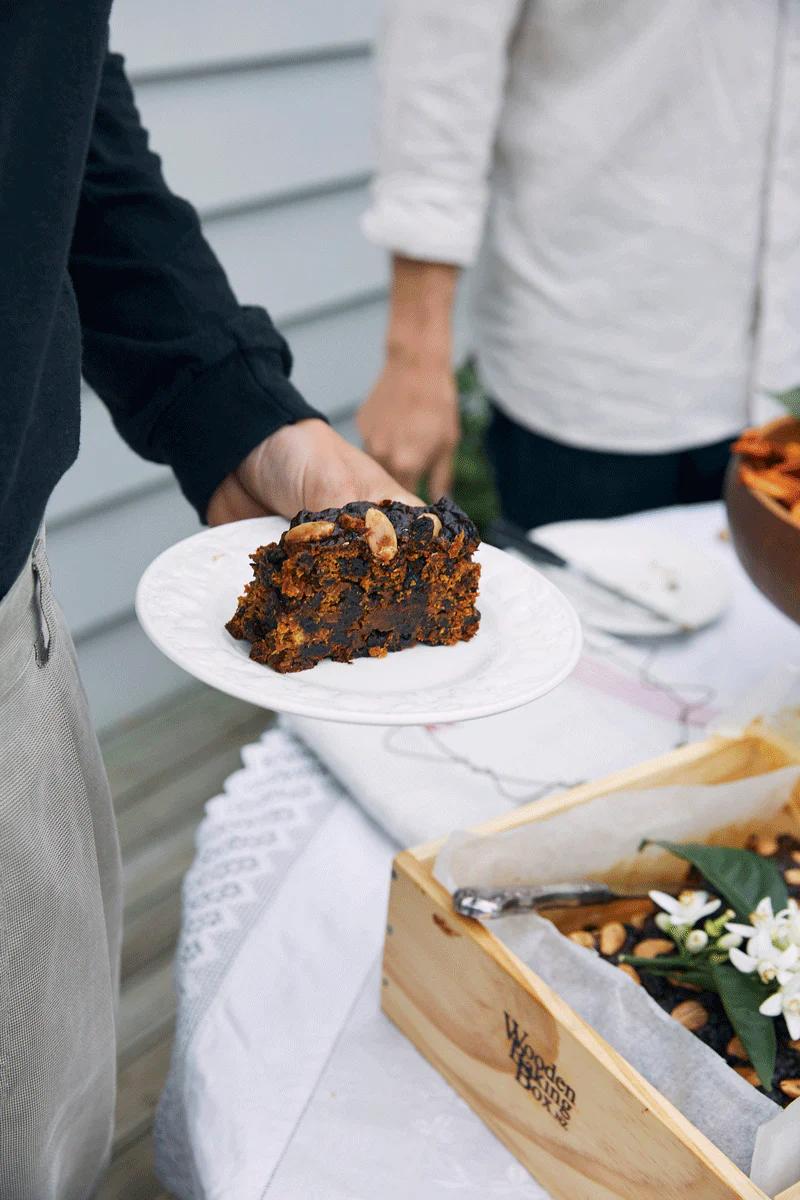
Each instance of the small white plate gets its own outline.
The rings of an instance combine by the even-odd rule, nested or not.
[[[560,554],[576,566],[590,570],[596,577],[613,586],[621,586],[644,601],[652,601],[671,616],[679,629],[698,630],[718,619],[731,601],[731,585],[725,566],[719,558],[680,539],[634,528],[625,520],[605,521],[586,520],[554,523],[534,531],[535,540]],[[638,637],[670,636],[679,631],[623,600],[604,596],[602,591],[564,571],[544,567],[544,572],[564,590],[588,625],[619,636]]]
[[[136,610],[144,631],[162,652],[189,673],[220,690],[266,708],[325,720],[370,724],[403,725],[445,723],[473,719],[518,707],[547,693],[571,674],[579,656],[582,642],[580,623],[569,601],[541,573],[493,547],[482,545],[476,555],[482,566],[480,596],[481,625],[473,640],[448,647],[417,646],[378,659],[362,658],[348,665],[326,661],[307,671],[283,675],[248,659],[249,644],[232,639],[223,626],[236,609],[237,599],[252,574],[248,555],[261,545],[276,540],[287,525],[282,519],[267,516],[202,531],[165,551],[146,569],[137,589]]]

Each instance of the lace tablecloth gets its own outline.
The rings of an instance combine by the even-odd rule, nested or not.
[[[690,638],[631,645],[592,635],[575,676],[552,695],[517,713],[460,726],[403,730],[367,729],[295,720],[270,731],[242,751],[243,767],[226,782],[224,792],[210,801],[198,835],[196,859],[185,881],[183,924],[177,960],[178,1018],[173,1061],[156,1123],[157,1163],[162,1182],[181,1200],[372,1200],[377,1190],[384,1200],[485,1200],[492,1197],[545,1200],[544,1192],[379,1011],[380,963],[390,859],[399,847],[478,820],[553,790],[660,753],[704,732],[706,726],[772,667],[800,658],[800,631],[766,604],[745,578],[719,534],[725,519],[719,505],[709,505],[626,518],[654,534],[665,528],[706,546],[733,575],[734,604],[720,623]]]

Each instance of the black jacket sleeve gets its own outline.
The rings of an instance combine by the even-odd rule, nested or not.
[[[193,207],[170,192],[163,178],[159,158],[150,151],[120,56],[108,53],[102,74],[70,259],[70,274],[78,299],[83,335],[83,370],[88,381],[106,403],[122,436],[145,458],[171,465],[185,494],[203,519],[213,489],[262,439],[284,424],[317,415],[290,383],[290,350],[263,309],[239,306],[217,259],[204,239]]]

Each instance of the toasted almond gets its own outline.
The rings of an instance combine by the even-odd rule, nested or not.
[[[729,1056],[737,1058],[742,1060],[748,1063],[750,1057],[743,1044],[738,1036],[733,1036],[728,1043],[726,1047],[726,1052]]]
[[[587,930],[579,930],[568,933],[567,937],[575,943],[590,949],[595,949],[595,939],[593,934]]]
[[[641,984],[641,980],[639,974],[633,966],[626,963],[618,964],[617,970],[618,969],[623,972],[637,984]]]
[[[634,928],[639,930],[643,929],[647,922],[650,913],[641,913],[631,917],[628,923]]]
[[[800,867],[790,868],[784,871],[784,878],[787,884],[794,885],[800,884]]]
[[[601,953],[609,956],[618,952],[625,943],[627,935],[624,925],[620,922],[613,921],[605,924],[601,927],[599,940]]]
[[[647,938],[635,945],[631,953],[633,956],[647,958],[654,958],[659,955],[674,951],[675,947],[673,942],[667,939],[661,938]]]
[[[442,531],[442,521],[436,513],[427,512],[420,515],[419,519],[430,520],[432,527],[432,537],[437,537]]]
[[[295,543],[319,541],[332,535],[336,528],[334,523],[329,521],[309,521],[292,527],[284,533],[284,543],[294,544]]]
[[[733,1070],[753,1086],[756,1087],[761,1087],[759,1076],[753,1067],[748,1065],[735,1066]]]
[[[779,1087],[782,1092],[793,1099],[800,1097],[800,1078],[791,1078],[780,1081]]]
[[[393,525],[386,513],[376,508],[369,508],[365,515],[366,539],[373,556],[382,562],[387,563],[396,556],[398,549],[397,535]]]
[[[795,850],[791,852],[791,857],[794,862],[800,863],[800,851]]]
[[[708,1013],[704,1006],[695,1000],[686,1000],[681,1002],[671,1011],[670,1015],[687,1029],[694,1032],[698,1031],[704,1027],[708,1020]]]
[[[800,1052],[800,1039],[794,1039],[788,1041],[787,1045],[796,1052]]]
[[[777,838],[772,835],[764,834],[756,837],[754,844],[754,849],[759,855],[767,857],[774,855],[778,849],[778,845]]]

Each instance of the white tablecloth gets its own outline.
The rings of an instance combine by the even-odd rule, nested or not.
[[[640,527],[679,533],[705,546],[733,576],[734,604],[719,624],[689,638],[631,646],[592,635],[575,676],[550,696],[516,713],[446,728],[387,730],[297,721],[266,733],[258,744],[243,748],[243,767],[209,803],[184,891],[184,916],[176,970],[179,1004],[175,1051],[156,1126],[158,1168],[164,1185],[182,1200],[369,1200],[379,1191],[384,1200],[483,1200],[496,1197],[544,1200],[545,1194],[379,1010],[380,964],[390,860],[397,848],[473,822],[552,790],[642,760],[696,736],[772,668],[800,658],[800,631],[759,597],[718,535],[725,522],[720,506],[709,505],[626,518]]]

